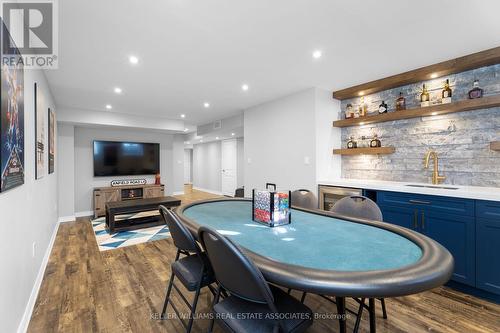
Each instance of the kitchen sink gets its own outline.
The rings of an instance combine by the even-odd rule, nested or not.
[[[425,188],[443,189],[452,190],[456,190],[460,188],[456,187],[445,186],[433,185],[428,185],[412,184],[408,184],[404,186],[412,187]]]

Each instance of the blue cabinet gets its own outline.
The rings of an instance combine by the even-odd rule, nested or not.
[[[476,285],[475,260],[476,256],[475,239],[475,200],[394,192],[379,191],[377,195],[377,201],[383,213],[384,221],[402,226],[422,233],[435,240],[448,249],[455,259],[455,267],[452,280],[472,286]]]
[[[476,252],[477,256],[476,269],[476,287],[500,295],[500,202],[482,201],[478,201],[476,207],[476,213],[477,217],[476,224]]]

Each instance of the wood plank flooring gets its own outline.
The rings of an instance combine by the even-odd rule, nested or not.
[[[83,218],[60,226],[27,332],[182,332],[182,327],[177,319],[158,320],[154,317],[161,309],[175,249],[171,239],[161,240],[103,252],[98,250],[89,219]],[[377,332],[500,332],[500,306],[444,287],[411,296],[387,299],[388,320],[383,320],[378,307]],[[305,302],[318,314],[336,313],[334,305],[316,296],[309,295]],[[308,332],[338,332],[337,320],[317,319]],[[178,197],[184,202],[215,197],[214,195],[198,191]],[[205,291],[201,297],[197,313],[208,313],[212,295]],[[208,321],[202,319],[196,319],[193,332],[207,332]],[[368,332],[368,320],[366,310],[360,332]],[[348,320],[348,330],[352,331],[354,320],[352,316]],[[182,307],[180,298],[175,295],[176,304]],[[355,304],[350,301],[347,306],[355,310]]]

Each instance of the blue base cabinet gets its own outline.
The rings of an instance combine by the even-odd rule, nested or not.
[[[477,256],[476,271],[476,287],[500,295],[500,202],[482,201],[478,201],[476,208],[476,213],[477,217],[476,224],[476,252]]]

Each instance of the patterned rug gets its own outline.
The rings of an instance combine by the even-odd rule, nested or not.
[[[163,225],[141,229],[127,231],[123,231],[111,234],[108,233],[105,228],[105,217],[101,217],[91,221],[97,242],[100,251],[104,251],[157,240],[169,238],[170,234],[167,226]],[[145,213],[121,215],[116,216],[116,221],[123,219],[141,217],[154,215],[158,215],[158,212],[145,212]]]

